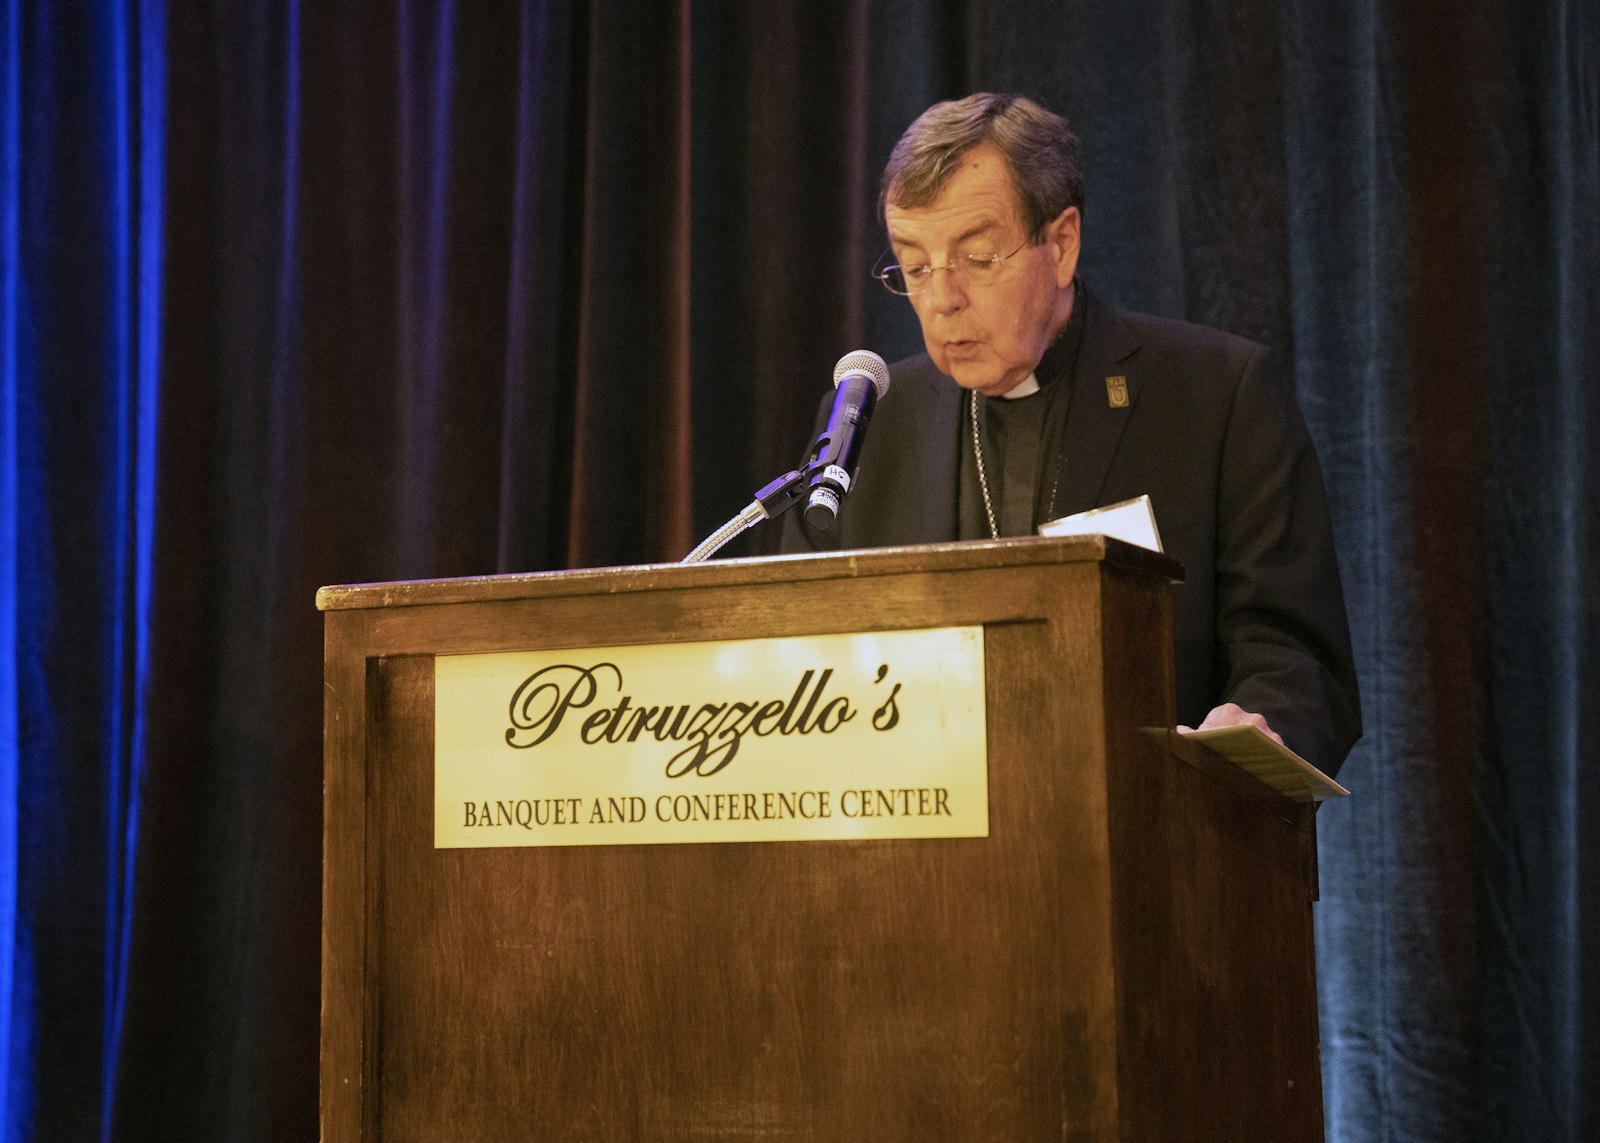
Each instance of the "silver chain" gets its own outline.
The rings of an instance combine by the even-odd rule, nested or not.
[[[986,476],[983,452],[981,444],[979,425],[979,405],[977,390],[969,390],[973,447],[981,493],[992,539],[998,540],[999,533]]]

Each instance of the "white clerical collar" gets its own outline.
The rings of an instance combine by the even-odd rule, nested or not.
[[[1003,399],[1012,400],[1028,397],[1040,391],[1040,387],[1036,373],[1030,373],[1026,378],[1009,391],[1001,395]]]

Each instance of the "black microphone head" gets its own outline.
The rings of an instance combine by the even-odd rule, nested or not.
[[[876,391],[877,399],[883,399],[891,382],[888,366],[878,354],[865,350],[857,350],[847,354],[838,361],[834,373],[834,382],[836,389],[845,376],[851,374],[859,374],[867,376],[871,381]]]

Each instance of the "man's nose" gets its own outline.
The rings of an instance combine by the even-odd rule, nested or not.
[[[953,264],[934,267],[925,291],[929,307],[935,311],[944,314],[954,313],[966,308],[967,298],[963,283]]]

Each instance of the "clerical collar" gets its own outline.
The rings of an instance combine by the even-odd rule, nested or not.
[[[1000,395],[1003,400],[1014,400],[1031,396],[1040,391],[1041,387],[1036,372],[1031,374],[1010,390]]]

